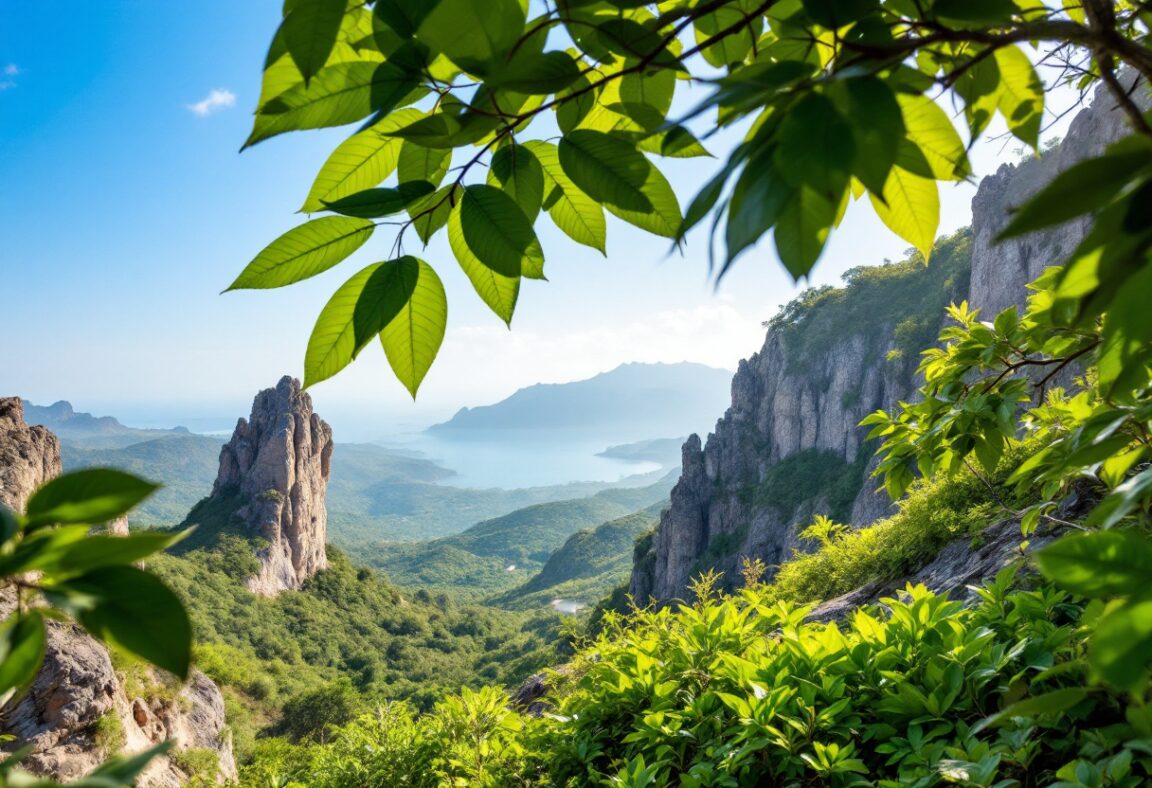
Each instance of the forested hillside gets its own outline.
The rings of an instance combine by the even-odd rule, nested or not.
[[[305,218],[254,256],[226,290],[274,290],[320,276],[376,241],[320,310],[303,355],[303,381],[287,374],[259,393],[220,451],[210,491],[176,527],[129,531],[125,514],[151,497],[158,485],[117,469],[62,471],[58,437],[24,421],[21,399],[0,397],[0,784],[113,788],[232,784],[280,788],[786,786],[1134,788],[1152,783],[1152,328],[1152,12],[1146,4],[1106,0],[851,0],[557,0],[287,0],[266,56],[247,148],[291,132],[348,127],[299,206]],[[831,236],[860,228],[847,212],[867,212],[913,247],[901,261],[848,269],[843,286],[810,288],[768,321],[763,348],[739,364],[715,432],[683,442],[680,469],[652,482],[440,494],[443,469],[409,453],[362,447],[345,455],[344,510],[328,529],[336,443],[309,389],[337,376],[372,348],[415,399],[445,342],[484,334],[448,324],[449,271],[510,329],[521,299],[561,272],[554,249],[569,241],[608,257],[609,215],[654,238],[628,249],[703,246],[708,278],[720,285],[755,257],[773,256],[795,283],[816,275]],[[531,387],[492,407],[462,410],[435,433],[556,428],[595,434],[593,415],[620,428],[598,444],[621,456],[668,450],[652,439],[693,429],[671,419],[715,371],[678,368],[658,390],[644,390],[638,364],[582,382],[591,411],[565,398],[565,387]],[[939,238],[943,186],[977,180],[982,143],[1014,138],[1025,155],[979,183],[970,227]],[[84,419],[54,405],[52,417],[102,437],[84,450],[193,466],[197,451],[171,453],[181,434],[142,443],[114,421]],[[618,275],[599,274],[579,302],[580,327],[595,326],[601,300],[643,301]],[[395,545],[379,526],[434,522],[438,539]],[[498,342],[471,375],[503,374]],[[1067,122],[1061,144],[1040,144],[1044,131]],[[477,516],[518,494],[522,507]],[[644,394],[632,400],[616,383],[627,377]],[[682,206],[670,174],[695,195]],[[5,67],[5,93],[23,72]],[[586,615],[580,595],[602,597]],[[359,544],[353,556],[328,542]]]

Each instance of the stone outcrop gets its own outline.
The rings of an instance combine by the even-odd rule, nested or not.
[[[177,750],[198,750],[213,753],[217,765],[215,777],[220,780],[235,779],[236,771],[220,688],[198,671],[182,686],[148,666],[133,666],[130,682],[116,672],[107,648],[74,624],[49,620],[45,663],[29,691],[21,698],[0,708],[0,732],[16,737],[2,748],[9,751],[30,743],[34,750],[21,764],[33,772],[63,781],[83,776],[116,750],[138,752],[164,741],[173,741]],[[0,398],[0,504],[20,510],[34,489],[60,472],[60,451],[58,438],[43,427],[25,425],[20,399]],[[181,766],[180,756],[154,759],[139,782],[145,788],[171,788],[184,785],[192,778]],[[0,589],[0,619],[6,618],[15,607],[15,599],[9,589]],[[127,520],[119,518],[106,526],[109,533],[126,533]]]
[[[1011,213],[1058,175],[1079,162],[1102,153],[1105,148],[1129,132],[1126,119],[1116,107],[1115,98],[1101,85],[1095,93],[1091,107],[1079,112],[1070,124],[1068,133],[1057,148],[1017,164],[1004,164],[993,174],[983,179],[972,202],[973,256],[969,301],[989,319],[1007,306],[1024,304],[1028,292],[1026,286],[1048,267],[1062,263],[1085,236],[1090,225],[1090,217],[1081,217],[1044,231],[999,242],[995,240],[1011,219]],[[1132,93],[1133,99],[1146,108],[1152,106],[1151,94],[1137,85]],[[1133,76],[1121,75],[1125,88],[1132,85]]]
[[[310,395],[302,391],[298,380],[285,376],[275,388],[263,390],[255,398],[249,420],[240,419],[230,441],[221,450],[219,471],[212,496],[240,495],[241,505],[235,515],[268,543],[258,551],[261,570],[247,582],[253,592],[271,597],[287,589],[298,589],[310,577],[326,566],[326,487],[330,475],[333,446],[331,427],[314,412]]]
[[[25,423],[22,401],[17,397],[0,398],[0,504],[14,511],[22,511],[31,492],[48,480],[59,474],[61,470],[60,445],[56,436],[42,426],[30,426]]]
[[[867,414],[916,396],[914,365],[882,363],[893,343],[893,326],[861,323],[856,330],[838,335],[815,357],[806,357],[802,372],[791,365],[787,333],[770,330],[761,351],[740,364],[732,383],[732,403],[704,444],[694,435],[684,444],[682,474],[646,554],[638,556],[628,590],[638,600],[684,598],[690,578],[707,567],[723,570],[726,584],[738,581],[741,556],[760,557],[771,567],[790,556],[797,545],[797,527],[811,521],[812,514],[829,512],[828,490],[814,490],[796,506],[795,494],[786,506],[761,494],[772,469],[806,451],[819,462],[843,464],[845,473],[855,473],[859,491],[850,508],[849,523],[861,527],[891,512],[892,504],[867,477],[875,461],[858,452],[866,432],[855,425]],[[1107,93],[1099,91],[1091,107],[1081,111],[1058,149],[1019,165],[1006,165],[982,182],[974,199],[970,282],[957,282],[957,298],[966,298],[990,316],[1005,306],[1024,303],[1025,285],[1049,265],[1059,263],[1083,237],[1087,224],[1078,221],[997,245],[994,237],[1006,224],[1010,212],[1056,174],[1123,135],[1125,119]]]

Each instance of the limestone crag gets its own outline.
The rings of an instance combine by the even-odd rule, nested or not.
[[[236,773],[231,741],[225,721],[224,702],[218,686],[198,671],[182,687],[152,669],[140,669],[129,687],[116,672],[106,648],[75,625],[49,621],[46,661],[31,690],[12,707],[4,711],[3,731],[16,737],[15,744],[32,744],[33,752],[21,764],[30,771],[64,781],[81,777],[101,763],[115,748],[130,752],[142,751],[164,741],[174,741],[178,750],[196,749],[213,752],[217,765],[216,774],[202,776],[234,780]],[[139,782],[147,788],[173,788],[186,784],[194,776],[181,769],[180,760],[166,757],[153,760]]]
[[[1116,106],[1115,100],[1103,85],[1096,90],[1091,107],[1077,113],[1060,145],[1039,157],[1031,157],[1018,164],[1002,164],[996,173],[983,179],[972,202],[973,254],[969,301],[989,319],[1007,306],[1024,304],[1028,292],[1026,286],[1050,266],[1062,263],[1086,235],[1091,219],[1085,216],[1044,231],[998,242],[996,238],[1011,220],[1012,212],[1058,175],[1079,162],[1102,153],[1105,148],[1129,132],[1126,120]],[[1125,74],[1121,78],[1126,87],[1132,87],[1133,100],[1146,108],[1152,106],[1152,96],[1140,85],[1131,85],[1134,77]]]
[[[249,420],[240,419],[230,441],[221,449],[219,473],[213,489],[213,497],[238,493],[243,503],[235,515],[269,543],[259,551],[260,571],[248,580],[248,587],[256,593],[272,597],[284,590],[297,589],[310,577],[326,566],[326,487],[330,475],[333,446],[331,427],[314,412],[310,395],[302,391],[298,380],[285,376],[275,388],[263,390],[255,398]]]
[[[628,590],[638,600],[684,598],[692,576],[709,567],[723,571],[726,586],[738,581],[741,556],[759,557],[772,567],[790,556],[797,545],[797,530],[816,513],[829,513],[829,489],[790,491],[787,502],[765,494],[765,482],[776,469],[807,456],[809,463],[841,464],[845,480],[858,491],[846,519],[860,527],[890,513],[892,505],[867,476],[876,461],[860,450],[866,431],[855,426],[871,411],[890,408],[916,395],[915,364],[884,364],[885,356],[893,349],[894,327],[871,322],[836,336],[814,357],[805,357],[802,371],[790,359],[788,334],[770,330],[761,351],[740,364],[732,383],[732,403],[704,445],[693,435],[683,446],[682,475],[646,553],[638,555]],[[997,245],[994,240],[1013,210],[1052,177],[1086,156],[1095,154],[1124,133],[1125,119],[1108,94],[1100,91],[1090,107],[1081,111],[1060,147],[1022,165],[1006,165],[982,182],[974,199],[970,282],[956,282],[957,299],[966,297],[990,316],[1003,307],[1024,302],[1027,284],[1047,266],[1060,262],[1082,240],[1087,224],[1077,221]]]
[[[61,470],[60,447],[59,441],[55,435],[42,426],[30,426],[25,423],[22,400],[14,397],[0,398],[0,504],[14,511],[22,511],[31,492],[48,480],[59,474]]]
[[[74,624],[48,620],[45,662],[28,693],[18,700],[0,708],[0,732],[15,737],[2,747],[8,751],[30,744],[33,749],[21,766],[38,774],[62,780],[83,776],[119,748],[132,753],[172,740],[178,750],[198,749],[215,755],[216,773],[203,776],[220,780],[235,779],[236,771],[220,690],[206,675],[196,671],[184,686],[148,667],[135,668],[130,683],[117,674],[106,647]],[[32,491],[61,471],[59,440],[43,427],[25,425],[20,399],[0,398],[0,505],[22,509]],[[186,784],[194,776],[183,771],[176,758],[155,758],[139,782],[145,788],[172,788]],[[0,619],[6,618],[15,608],[15,598],[10,589],[0,589]],[[108,533],[126,534],[127,520],[122,517],[106,525]]]

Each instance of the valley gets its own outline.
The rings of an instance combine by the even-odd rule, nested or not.
[[[827,0],[591,0],[289,0],[268,7],[212,1],[197,7],[141,3],[130,12],[17,5],[0,12],[0,178],[11,187],[0,220],[5,305],[0,374],[0,785],[15,788],[897,788],[1135,788],[1152,783],[1152,329],[1152,11],[1138,2]]]

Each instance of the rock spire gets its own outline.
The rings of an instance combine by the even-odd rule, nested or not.
[[[262,565],[258,573],[247,581],[251,591],[271,597],[285,590],[300,588],[307,579],[326,566],[326,487],[330,475],[333,446],[331,427],[314,412],[311,397],[301,390],[299,381],[285,375],[274,388],[266,389],[256,395],[249,419],[240,418],[231,440],[221,449],[219,473],[213,489],[213,496],[238,494],[243,502],[236,515],[269,543],[257,553]]]

